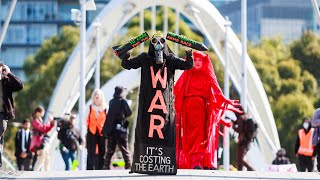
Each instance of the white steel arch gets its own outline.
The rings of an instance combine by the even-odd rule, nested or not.
[[[223,65],[224,61],[222,54],[223,48],[220,42],[224,40],[225,28],[224,29],[225,20],[215,7],[207,0],[180,0],[179,2],[170,0],[159,0],[155,1],[145,0],[114,0],[107,4],[97,17],[102,22],[101,27],[101,32],[100,49],[101,55],[105,53],[106,49],[111,46],[111,40],[115,33],[136,14],[151,6],[164,6],[175,9],[185,16],[194,24],[195,24],[208,40],[218,56]],[[248,60],[247,64],[248,92],[247,96],[248,100],[249,111],[259,123],[258,144],[252,145],[257,148],[249,153],[249,161],[253,156],[256,162],[270,163],[273,158],[275,152],[280,146],[279,139],[273,115],[265,92],[260,79],[249,57],[247,56]],[[61,115],[66,112],[70,111],[79,97],[79,86],[80,46],[78,44],[69,58],[64,68],[56,86],[47,111],[55,113],[53,115]],[[241,44],[234,32],[230,32],[228,42],[231,46],[229,50],[230,68],[230,77],[235,87],[240,91],[240,71],[241,49]],[[124,71],[102,87],[106,96],[106,100],[110,100],[114,90],[114,85],[124,85],[129,88],[138,87],[139,79],[139,71]],[[87,32],[86,63],[86,67],[92,67],[86,70],[87,79],[90,79],[93,73],[94,64],[96,56],[95,50],[94,33],[94,27],[90,26]],[[254,157],[258,151],[264,156],[260,156],[260,161],[257,161],[257,156]],[[133,78],[137,81],[128,81],[128,78]],[[52,133],[52,142],[56,133]],[[56,147],[52,146],[52,150]]]

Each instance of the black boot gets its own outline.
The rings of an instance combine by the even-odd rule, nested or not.
[[[203,169],[199,166],[195,166],[194,169]]]

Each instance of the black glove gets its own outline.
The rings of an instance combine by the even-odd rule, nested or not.
[[[128,51],[127,53],[119,55],[119,58],[122,60],[128,60],[130,58],[130,54]]]
[[[123,127],[127,129],[129,125],[129,121],[127,120],[126,119],[123,125]]]
[[[186,58],[190,58],[191,56],[191,59],[193,55],[192,50],[193,49],[188,49],[190,50],[186,50]]]

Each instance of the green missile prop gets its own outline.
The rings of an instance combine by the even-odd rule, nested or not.
[[[148,36],[147,32],[145,32],[140,35],[130,39],[128,42],[123,45],[120,45],[112,47],[114,51],[115,55],[116,54],[121,60],[127,52],[136,47],[140,44],[148,40],[149,38],[149,34]]]
[[[208,49],[204,44],[193,40],[186,37],[187,36],[180,35],[170,32],[168,32],[166,38],[167,40],[180,44],[184,46],[189,47],[196,50],[203,51],[208,51]]]

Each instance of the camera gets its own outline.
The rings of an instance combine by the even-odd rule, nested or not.
[[[69,121],[61,117],[54,117],[54,120],[57,121],[57,131],[60,131],[62,129],[69,129]]]
[[[61,117],[54,117],[54,120],[57,121],[62,121],[65,120]]]

